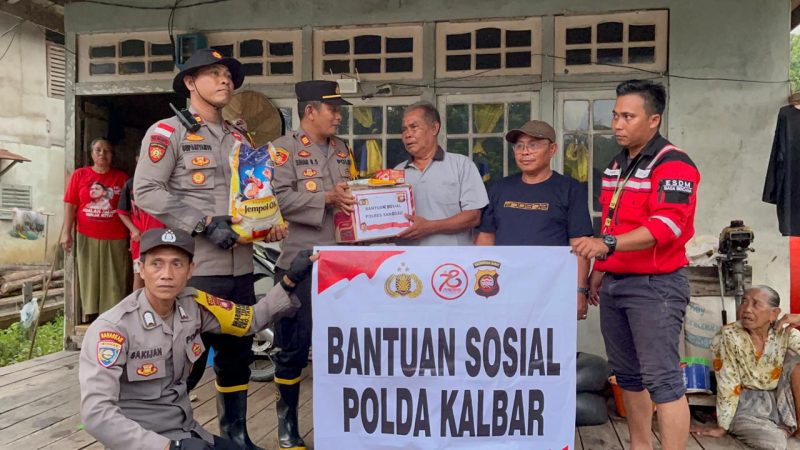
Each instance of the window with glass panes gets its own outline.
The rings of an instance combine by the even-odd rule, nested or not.
[[[614,92],[576,93],[559,93],[559,128],[560,169],[565,176],[570,176],[588,187],[590,212],[596,229],[602,209],[599,201],[603,172],[608,164],[621,150],[614,137],[611,125],[612,113],[615,101]]]
[[[355,101],[353,106],[342,106],[342,121],[337,134],[342,139],[349,143],[353,151],[356,167],[359,171],[359,177],[365,177],[370,176],[377,170],[394,167],[409,157],[402,142],[402,118],[405,107],[415,102],[419,98],[411,97],[396,97],[389,99],[376,99],[368,103]]]
[[[532,75],[541,73],[541,18],[533,17],[519,20],[502,21],[441,22],[436,27],[437,77],[458,77],[468,75],[484,75],[488,76],[507,75]]]
[[[422,73],[421,67],[422,41],[422,25],[411,25],[368,28],[363,27],[353,28],[319,29],[314,31],[314,79],[333,79],[340,78],[342,74],[358,74],[359,79],[370,80],[419,79]]]
[[[536,93],[513,94],[451,95],[440,99],[440,111],[442,115],[444,140],[443,145],[448,152],[461,154],[470,157],[475,162],[484,181],[488,185],[508,175],[518,173],[519,170],[515,163],[512,145],[505,141],[505,135],[509,130],[517,128],[538,115],[536,108],[539,99]]]
[[[240,61],[248,82],[279,83],[297,81],[300,75],[300,62],[302,35],[300,30],[269,31],[208,33],[209,46],[226,57],[234,57]]]
[[[79,80],[86,81],[107,81],[123,79],[171,79],[177,70],[173,62],[173,47],[166,32],[145,32],[129,34],[122,40],[119,34],[102,34],[82,35],[78,37],[78,71]]]
[[[653,10],[587,16],[556,16],[555,45],[556,54],[555,65],[555,72],[569,74],[605,72],[619,73],[635,71],[639,69],[661,72],[665,70],[667,60],[668,10]]]

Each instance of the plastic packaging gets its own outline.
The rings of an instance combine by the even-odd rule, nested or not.
[[[22,210],[14,207],[14,216],[12,220],[12,225],[10,235],[17,238],[29,240],[37,240],[43,233],[45,229],[45,216],[40,211]]]
[[[237,142],[230,155],[231,178],[230,199],[230,209],[232,217],[241,217],[243,221],[231,227],[240,235],[250,242],[264,239],[273,227],[283,223],[277,200],[272,189],[271,183],[274,173],[274,167],[271,155],[275,150],[271,143],[256,149],[245,143]]]

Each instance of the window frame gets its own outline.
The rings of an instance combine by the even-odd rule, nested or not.
[[[541,91],[526,91],[515,93],[454,94],[446,94],[438,96],[437,101],[442,121],[442,126],[438,140],[443,149],[447,150],[447,138],[458,139],[468,139],[469,145],[468,157],[473,160],[474,139],[503,137],[503,177],[509,176],[509,167],[515,163],[509,156],[510,143],[506,142],[504,137],[507,131],[501,133],[477,133],[473,132],[472,122],[473,118],[471,106],[469,112],[468,133],[448,135],[447,126],[447,104],[466,104],[470,105],[500,103],[523,103],[521,95],[528,95],[531,106],[531,120],[539,120],[541,116],[539,106]],[[508,130],[508,114],[504,114],[504,130]]]
[[[460,21],[440,22],[436,23],[436,77],[441,79],[469,76],[532,75],[540,75],[542,65],[541,61],[542,45],[542,18],[537,16],[513,20]],[[447,35],[452,34],[469,32],[474,36],[476,31],[485,28],[499,28],[504,31],[531,31],[531,66],[522,68],[475,69],[456,71],[446,71],[447,56],[454,55],[472,55],[471,67],[475,67],[475,57],[479,54],[499,53],[504,56],[507,50],[515,47],[505,47],[505,33],[501,33],[501,43],[499,48],[477,49],[473,40],[470,50],[447,50]],[[516,47],[521,49],[525,49],[528,47]]]
[[[639,69],[662,73],[667,70],[668,56],[669,10],[647,10],[643,11],[632,11],[598,15],[555,16],[555,74],[622,73],[638,72]],[[622,42],[608,43],[597,43],[597,25],[608,22],[620,22],[624,25]],[[655,58],[653,63],[627,63],[628,48],[642,46],[650,44],[655,48]],[[655,41],[630,42],[628,35],[630,25],[655,25]],[[604,48],[622,48],[623,61],[615,66],[595,64],[597,51]],[[592,27],[592,38],[590,44],[566,44],[566,29],[571,28]],[[583,65],[566,65],[566,51],[572,49],[587,49],[591,49],[591,63]],[[629,68],[619,66],[631,66]]]
[[[302,63],[302,29],[290,29],[288,30],[268,30],[207,33],[209,47],[224,45],[233,45],[234,51],[233,56],[243,64],[261,62],[266,70],[264,75],[247,75],[244,81],[249,84],[276,84],[293,83],[301,80]],[[292,42],[292,56],[270,56],[268,50],[268,45],[264,45],[264,53],[262,57],[239,57],[239,43],[255,39],[265,42]],[[292,62],[292,74],[267,75],[270,62]]]
[[[77,55],[78,65],[78,82],[94,82],[132,80],[163,80],[172,79],[178,71],[173,64],[173,71],[149,73],[149,63],[155,61],[172,61],[172,55],[150,55],[150,44],[156,44],[161,45],[170,44],[169,37],[166,31],[154,31],[128,34],[115,33],[83,34],[78,36],[78,51]],[[145,42],[145,56],[120,57],[120,46],[123,41],[140,40]],[[146,72],[134,74],[119,74],[119,64],[126,62],[144,62]],[[91,47],[115,46],[115,56],[103,58],[90,58]],[[90,67],[91,63],[102,64],[112,63],[116,66],[113,74],[102,74],[94,75],[90,74]]]
[[[401,25],[360,27],[318,28],[313,29],[313,79],[335,80],[342,77],[341,73],[332,74],[323,72],[324,63],[325,59],[349,59],[351,71],[347,75],[356,75],[355,63],[356,59],[370,59],[381,58],[382,73],[358,73],[358,78],[362,80],[418,80],[422,78],[423,55],[423,25],[418,23]],[[354,54],[354,37],[367,34],[379,35],[382,39],[381,53],[360,55]],[[409,72],[386,72],[386,58],[394,56],[401,57],[411,57],[413,61],[413,70]],[[324,52],[324,42],[334,40],[350,40],[350,50],[348,54],[341,54],[333,58],[327,58]],[[412,52],[392,53],[387,53],[385,44],[386,38],[413,38]]]
[[[394,167],[386,167],[388,147],[387,141],[397,139],[402,140],[402,134],[388,133],[388,124],[386,110],[387,106],[397,106],[403,108],[421,100],[419,96],[395,96],[393,97],[381,97],[365,99],[353,98],[347,99],[353,104],[347,119],[350,133],[345,134],[340,132],[336,135],[346,142],[354,152],[354,158],[357,150],[354,146],[354,140],[361,140],[380,139],[381,143],[382,163],[382,169]],[[354,117],[351,110],[356,107],[381,107],[383,112],[382,129],[381,134],[356,135],[352,133]],[[356,161],[357,167],[358,169],[358,161]]]

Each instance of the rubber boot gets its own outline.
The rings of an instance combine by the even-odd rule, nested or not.
[[[290,385],[276,384],[278,391],[278,397],[276,403],[276,409],[278,421],[278,438],[279,448],[285,450],[289,449],[294,450],[307,450],[303,439],[299,436],[297,409],[299,397],[300,383]]]
[[[236,392],[227,393],[217,392],[217,408],[220,432],[221,436],[230,440],[237,444],[240,448],[250,450],[264,450],[253,443],[248,435],[246,427],[247,395],[247,390],[236,391]]]

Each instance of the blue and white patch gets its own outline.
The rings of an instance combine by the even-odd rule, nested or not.
[[[97,346],[97,358],[99,363],[106,368],[111,367],[117,360],[121,352],[122,345],[125,341],[125,337],[117,331],[100,331],[99,336],[99,340]]]

